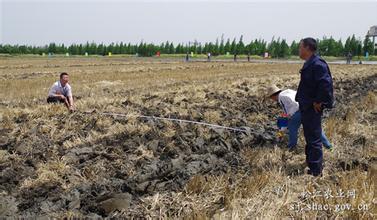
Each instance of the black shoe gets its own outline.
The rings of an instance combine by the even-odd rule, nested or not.
[[[307,173],[309,175],[316,176],[314,177],[321,176],[322,178],[322,172],[318,172],[314,173],[312,170],[308,170]]]

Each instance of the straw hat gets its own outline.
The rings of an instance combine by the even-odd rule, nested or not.
[[[279,89],[276,85],[272,84],[271,86],[267,88],[267,91],[266,96],[269,97],[275,94],[276,93],[281,91],[281,89]]]

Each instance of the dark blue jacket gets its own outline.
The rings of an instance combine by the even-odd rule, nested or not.
[[[300,70],[301,78],[295,99],[299,104],[301,110],[305,110],[312,107],[314,102],[323,103],[323,107],[328,108],[332,108],[334,100],[333,93],[333,83],[331,73],[329,68],[326,62],[317,55],[313,55],[310,59],[305,62],[302,69]]]

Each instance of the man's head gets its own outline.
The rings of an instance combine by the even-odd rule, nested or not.
[[[317,49],[317,42],[315,39],[308,37],[309,38],[305,38],[300,41],[299,50],[299,54],[300,58],[304,60],[308,60],[312,55],[316,53]]]
[[[275,85],[274,84],[270,86],[267,90],[267,96],[273,100],[276,101],[278,101],[278,96],[281,91],[281,89],[280,89]]]
[[[64,72],[60,74],[60,81],[62,85],[64,85],[68,83],[69,81],[69,77],[68,73]]]

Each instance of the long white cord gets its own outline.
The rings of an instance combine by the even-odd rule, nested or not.
[[[237,128],[219,125],[202,122],[187,120],[183,119],[169,118],[154,116],[137,115],[136,117],[141,118],[145,118],[155,120],[170,121],[186,123],[195,124],[211,127],[215,128],[228,130],[236,132],[247,132],[247,129],[245,128]],[[86,112],[84,113],[89,114],[94,113],[102,115],[110,116],[127,117],[127,114],[108,112],[104,112],[100,113],[96,112]]]

